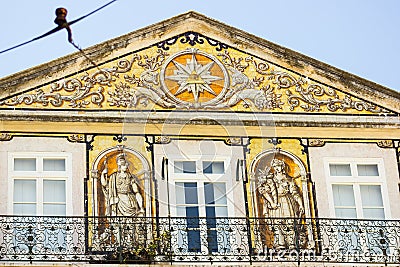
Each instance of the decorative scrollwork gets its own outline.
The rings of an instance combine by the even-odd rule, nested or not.
[[[381,140],[377,142],[377,145],[382,148],[391,148],[395,147],[393,145],[393,141],[391,140]]]
[[[156,44],[157,48],[159,48],[166,51],[170,49],[169,46],[170,46],[174,45],[181,36],[176,36],[174,37],[173,37],[167,40],[160,42]]]
[[[110,106],[131,108],[140,105],[146,107],[150,101],[154,102],[159,105],[167,108],[175,106],[174,103],[165,97],[165,93],[160,88],[160,84],[159,71],[168,54],[159,49],[158,49],[155,56],[151,57],[146,55],[142,56],[135,54],[130,62],[125,61],[124,66],[129,65],[131,69],[135,61],[138,66],[143,68],[144,70],[140,75],[140,77],[136,77],[135,74],[130,75],[124,75],[125,83],[116,84],[114,88],[107,91],[109,97],[107,100]],[[114,69],[117,71],[123,71],[121,70]],[[127,69],[123,70],[127,72]]]
[[[187,32],[180,35],[176,36],[164,41],[157,43],[156,46],[166,51],[170,49],[169,47],[173,45],[179,40],[183,44],[189,43],[191,46],[195,46],[197,44],[204,44],[204,41],[207,41],[209,45],[216,47],[216,51],[221,51],[228,48],[228,45],[224,44],[219,41],[213,39],[203,35],[196,32]]]
[[[358,111],[368,111],[374,113],[389,113],[389,111],[372,104],[359,100],[353,100],[349,95],[345,95],[342,99],[338,95],[337,91],[331,88],[323,88],[321,85],[313,84],[304,87],[305,81],[301,79],[296,80],[290,75],[285,75],[279,74],[275,80],[279,88],[288,88],[294,86],[295,88],[294,92],[289,89],[285,90],[288,97],[288,103],[290,106],[290,110],[294,110],[295,108],[299,107],[308,112],[321,111],[324,105],[331,112],[335,112],[340,109],[344,112],[350,109],[354,109]]]
[[[122,143],[123,141],[127,141],[127,137],[123,135],[115,135],[113,138],[113,140],[119,142],[117,143]]]
[[[265,75],[270,76],[271,74],[272,73],[267,71],[270,70],[270,65],[266,62],[259,62],[255,61],[253,57],[250,56],[245,59],[248,63],[249,62],[253,63],[255,69],[257,73],[262,74],[260,75]]]
[[[13,136],[11,134],[7,133],[0,133],[0,141],[8,141],[12,140]]]
[[[240,138],[234,137],[229,138],[225,139],[225,144],[233,146],[238,146],[242,145],[242,139]]]
[[[56,263],[87,262],[102,264],[150,263],[207,261],[216,262],[241,262],[247,265],[250,261],[259,263],[272,262],[306,262],[310,264],[316,262],[337,264],[342,263],[398,265],[399,259],[399,246],[400,224],[398,220],[377,220],[298,218],[286,218],[282,224],[282,218],[266,218],[194,217],[85,217],[15,216],[0,216],[0,234],[1,260],[12,262],[30,261],[35,262],[52,261]],[[278,248],[272,246],[281,240],[281,236],[271,237],[276,230],[285,232],[289,231],[293,232],[295,242],[300,241],[302,231],[310,231],[320,238],[316,241],[317,245],[299,246],[291,248],[289,243]]]
[[[15,106],[21,104],[31,105],[33,103],[45,106],[51,105],[55,107],[61,107],[64,103],[68,103],[69,106],[75,108],[83,108],[91,104],[101,107],[104,100],[103,89],[104,91],[104,86],[111,86],[111,82],[114,80],[111,74],[105,70],[103,71],[98,71],[92,74],[93,75],[85,74],[80,80],[75,78],[69,80],[56,82],[52,84],[48,93],[44,92],[42,89],[38,89],[31,93],[22,94],[0,102],[0,105]],[[97,84],[97,89],[92,89],[96,86]]]
[[[321,139],[310,139],[309,142],[309,146],[312,147],[323,147],[325,145],[325,141]]]
[[[197,33],[192,32],[188,32],[183,34],[183,38],[180,39],[180,42],[183,44],[187,43],[193,46],[198,43],[199,44],[204,44],[204,38],[200,38],[203,37]]]
[[[277,145],[282,143],[283,142],[279,139],[275,137],[274,138],[268,139],[268,143],[273,144],[274,146],[278,146]]]
[[[223,51],[225,49],[229,48],[229,46],[221,42],[205,36],[204,37],[211,46],[215,46],[216,47],[216,51]]]
[[[69,142],[78,143],[85,143],[85,135],[83,134],[72,134],[67,137],[67,139]]]
[[[171,141],[170,137],[166,136],[156,136],[155,139],[155,143],[158,144],[169,144]]]
[[[228,51],[224,51],[224,53],[219,53],[218,56],[221,56],[222,60],[221,61],[228,67],[230,67],[238,71],[243,72],[249,67],[249,64],[242,64],[240,63],[246,59],[240,57],[238,58],[231,57],[231,56]]]

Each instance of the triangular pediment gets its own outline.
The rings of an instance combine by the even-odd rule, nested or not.
[[[184,14],[89,48],[85,50],[86,56],[80,53],[73,54],[0,80],[0,109],[81,110],[205,110],[235,112],[316,113],[342,114],[395,114],[400,112],[400,97],[399,93],[337,69],[333,67],[221,23],[194,12],[189,12]]]

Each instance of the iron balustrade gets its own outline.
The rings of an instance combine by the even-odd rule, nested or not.
[[[0,261],[42,261],[112,263],[187,262],[305,262],[394,264],[400,264],[400,221],[396,220],[319,219],[278,218],[167,218],[163,217],[139,218],[117,217],[71,217],[19,216],[0,216]]]

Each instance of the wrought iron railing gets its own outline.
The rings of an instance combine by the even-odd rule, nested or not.
[[[400,264],[400,221],[388,220],[317,219],[276,218],[272,219],[256,218],[146,218],[104,217],[100,218],[86,217],[44,217],[0,216],[0,261],[60,261],[69,262],[80,261],[96,263],[190,262],[194,261],[221,262],[312,262]]]

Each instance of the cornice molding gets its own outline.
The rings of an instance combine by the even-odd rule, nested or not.
[[[63,111],[17,110],[0,110],[1,121],[27,121],[49,122],[67,122],[72,124],[82,122],[88,123],[97,122],[115,124],[113,123],[151,124],[206,125],[239,126],[282,127],[319,127],[326,128],[330,127],[345,128],[367,128],[390,129],[398,129],[400,124],[400,117],[394,116],[363,116],[345,115],[337,116],[327,114],[323,116],[316,114],[282,114],[262,113],[208,112],[173,111],[167,112],[132,112],[122,113],[119,111],[97,111],[89,112],[73,111],[67,112]]]

